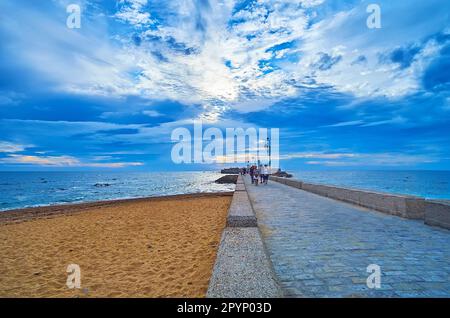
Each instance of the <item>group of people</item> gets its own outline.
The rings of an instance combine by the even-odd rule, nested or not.
[[[246,175],[248,173],[251,179],[252,184],[256,185],[256,187],[259,183],[264,184],[268,184],[269,174],[270,174],[270,170],[267,164],[263,165],[261,165],[258,167],[255,165],[250,166],[250,165],[245,168],[241,168],[241,173],[242,175]]]

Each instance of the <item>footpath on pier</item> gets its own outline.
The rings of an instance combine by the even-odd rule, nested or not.
[[[426,225],[422,221],[403,218],[331,199],[290,186],[271,181],[266,185],[253,186],[249,177],[244,177],[245,186],[256,217],[259,229],[276,277],[284,296],[291,297],[450,297],[450,230]],[[371,273],[367,271],[374,266],[379,266],[381,273],[381,284],[379,289],[367,287],[367,279]]]

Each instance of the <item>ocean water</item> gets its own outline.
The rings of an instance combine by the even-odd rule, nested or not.
[[[0,211],[18,208],[108,200],[143,197],[192,193],[234,191],[234,185],[221,185],[213,182],[223,175],[215,172],[165,172],[157,173],[135,172],[0,172]],[[450,199],[450,171],[288,171],[293,174],[294,178],[310,182],[392,193],[413,195],[433,199]]]
[[[290,171],[295,179],[299,179],[313,183],[333,185],[361,189],[390,193],[412,195],[432,199],[450,199],[450,171]]]
[[[231,184],[220,185],[213,182],[223,175],[213,172],[168,172],[160,173],[126,172],[0,172],[0,211],[19,208],[95,201],[179,194],[207,192],[218,192],[233,191],[235,186]]]

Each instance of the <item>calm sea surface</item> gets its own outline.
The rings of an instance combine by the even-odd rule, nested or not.
[[[192,193],[233,191],[235,186],[215,184],[214,181],[223,175],[213,172],[167,172],[161,173],[121,172],[0,172],[0,211],[4,210],[27,207],[105,200]]]
[[[167,172],[161,173],[127,172],[0,172],[0,211],[4,210],[27,207],[118,199],[191,193],[230,191],[234,190],[234,185],[222,185],[213,183],[222,174],[213,172]],[[290,171],[298,179],[311,182],[393,193],[414,195],[432,199],[450,199],[450,171]]]
[[[293,171],[294,178],[314,183],[325,184],[377,191],[391,193],[413,195],[431,199],[450,199],[450,171]]]

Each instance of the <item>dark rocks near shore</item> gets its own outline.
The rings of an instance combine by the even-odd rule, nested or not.
[[[272,174],[273,176],[287,178],[292,178],[292,174],[290,174],[284,171],[278,170],[280,171],[275,172],[277,173]]]
[[[97,183],[93,186],[98,187],[108,187],[111,185],[107,183]]]
[[[221,172],[223,174],[239,174],[240,172],[240,168],[224,168],[226,169],[222,169]]]
[[[215,183],[222,184],[235,184],[237,183],[238,175],[226,175],[216,180]]]

